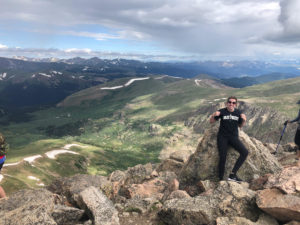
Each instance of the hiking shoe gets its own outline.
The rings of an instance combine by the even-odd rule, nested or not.
[[[243,180],[239,178],[236,174],[230,174],[228,179],[229,181],[242,182]]]

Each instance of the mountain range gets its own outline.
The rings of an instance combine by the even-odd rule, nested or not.
[[[0,107],[3,112],[14,113],[21,110],[31,111],[42,107],[53,106],[71,94],[83,89],[122,78],[145,77],[151,75],[166,75],[184,78],[204,77],[232,87],[243,87],[275,80],[296,77],[300,75],[299,62],[271,62],[249,61],[218,61],[188,62],[184,63],[180,62],[144,62],[135,60],[115,59],[111,60],[95,58],[85,59],[79,57],[70,59],[35,59],[23,57],[19,57],[16,59],[4,58],[0,58]]]

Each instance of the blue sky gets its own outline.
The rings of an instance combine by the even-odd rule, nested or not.
[[[46,58],[50,57],[65,58],[77,57],[126,58],[146,60],[200,60],[253,59],[300,59],[300,33],[300,1],[296,0],[191,0],[75,0],[0,0],[0,56],[8,57],[19,56]]]

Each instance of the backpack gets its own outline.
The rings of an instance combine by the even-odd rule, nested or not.
[[[5,139],[5,138],[1,132],[0,134],[0,156],[6,155],[7,151],[7,145]]]

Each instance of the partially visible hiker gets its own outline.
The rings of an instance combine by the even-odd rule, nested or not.
[[[297,156],[298,161],[300,158],[300,110],[299,108],[298,116],[294,119],[290,121],[290,120],[285,121],[285,123],[283,124],[288,125],[286,124],[291,123],[298,122],[298,126],[295,136],[294,141],[297,146],[296,154]]]
[[[231,180],[241,182],[242,180],[237,175],[238,170],[242,165],[246,159],[248,154],[248,151],[241,141],[239,140],[238,127],[244,126],[246,122],[246,118],[245,114],[241,113],[241,111],[237,109],[237,99],[234,95],[228,98],[226,104],[226,108],[222,108],[215,112],[210,116],[210,123],[213,123],[220,119],[220,125],[217,137],[217,143],[219,155],[219,167],[218,165],[219,173],[219,179],[223,180],[228,147],[231,146],[237,151],[238,151],[240,155],[235,164],[230,175],[229,176],[228,180]]]
[[[4,136],[0,133],[0,173],[1,171],[1,170],[6,159],[6,148],[7,148]],[[6,197],[6,195],[4,190],[0,185],[0,198],[2,198]]]
[[[6,196],[4,189],[0,186],[0,199],[3,198],[7,197]]]

